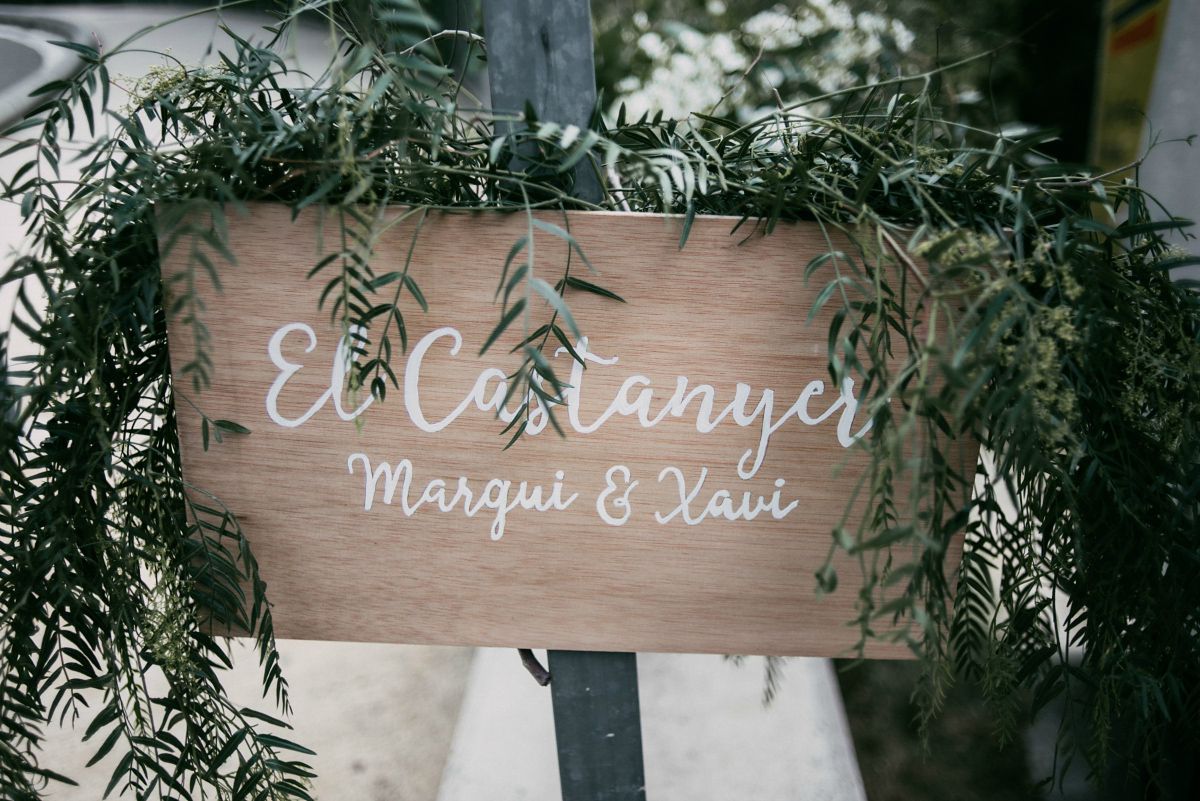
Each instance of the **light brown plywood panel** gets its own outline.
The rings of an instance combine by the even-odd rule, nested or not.
[[[821,564],[864,457],[854,454],[835,477],[864,418],[831,382],[825,363],[828,315],[804,325],[822,279],[803,287],[803,267],[829,247],[816,225],[783,225],[771,236],[731,234],[731,218],[696,218],[686,248],[679,250],[679,223],[657,215],[570,213],[568,226],[599,275],[574,258],[571,272],[625,297],[627,304],[570,289],[566,296],[596,360],[574,378],[574,409],[557,408],[565,439],[550,426],[509,448],[491,402],[502,382],[495,372],[456,418],[443,425],[490,366],[511,374],[520,361],[507,353],[524,332],[520,324],[482,357],[476,356],[502,313],[494,297],[504,258],[529,225],[524,214],[429,215],[422,225],[408,269],[430,304],[426,314],[406,294],[408,353],[393,357],[401,386],[351,420],[357,399],[327,397],[306,421],[296,424],[336,383],[335,355],[341,334],[316,304],[327,277],[304,280],[320,256],[317,214],[258,204],[248,216],[229,215],[229,244],[239,263],[221,268],[222,295],[200,279],[212,341],[213,384],[196,397],[186,376],[178,385],[212,419],[230,419],[252,430],[202,450],[200,416],[185,402],[178,405],[185,479],[222,500],[239,518],[262,565],[279,637],[603,650],[834,655],[850,644],[856,567],[843,564],[843,589],[819,601],[814,594],[814,572]],[[371,262],[376,274],[404,268],[416,219],[393,225],[377,242]],[[533,272],[553,285],[561,276],[568,249],[560,238],[538,231]],[[177,371],[193,354],[192,329],[176,318],[169,333]],[[768,396],[774,425],[807,393],[807,401],[770,435],[756,471]],[[545,512],[517,502],[521,484],[540,487]],[[570,380],[573,360],[546,348],[559,377]],[[179,246],[163,267],[168,277],[181,269],[188,247]],[[550,319],[550,308],[534,294],[532,328]],[[461,483],[470,491],[474,517],[464,514],[462,497],[447,511]],[[704,432],[703,399],[710,393],[715,427]],[[337,225],[326,219],[323,244],[339,242]],[[738,514],[749,494],[748,509],[767,506],[749,521]],[[662,522],[681,502],[680,478],[689,508]],[[383,463],[397,480],[390,504]],[[594,426],[619,396],[628,403]],[[563,215],[544,213],[540,219],[565,226]]]

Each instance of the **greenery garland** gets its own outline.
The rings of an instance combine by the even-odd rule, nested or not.
[[[186,315],[203,339],[203,313],[184,282],[164,288],[158,268],[159,210],[205,211],[212,225],[189,232],[220,253],[223,217],[248,199],[327,207],[339,215],[353,244],[316,271],[330,286],[333,318],[347,331],[362,329],[356,386],[383,397],[394,380],[390,357],[404,350],[403,317],[423,307],[419,286],[375,275],[369,260],[372,211],[390,203],[422,208],[600,208],[679,213],[685,241],[694,214],[727,214],[766,234],[781,220],[814,220],[849,237],[856,249],[796,265],[796,281],[831,274],[817,304],[834,306],[828,360],[833,381],[853,375],[873,423],[857,500],[863,522],[831,531],[830,551],[855,556],[860,573],[850,582],[825,565],[815,578],[818,592],[856,592],[862,643],[901,620],[925,670],[923,710],[932,715],[953,676],[979,677],[1012,734],[1028,688],[1035,711],[1060,694],[1069,700],[1059,740],[1069,755],[1082,743],[1097,774],[1117,747],[1151,795],[1176,789],[1200,743],[1200,583],[1195,578],[1200,556],[1200,313],[1193,291],[1170,280],[1170,269],[1197,261],[1166,242],[1163,231],[1184,228],[1135,185],[1038,158],[1036,136],[1014,140],[943,121],[926,74],[808,100],[835,103],[839,113],[819,120],[788,107],[746,125],[725,117],[595,121],[589,131],[473,108],[432,45],[431,24],[414,0],[294,2],[265,46],[240,40],[215,68],[162,68],[122,112],[110,102],[109,53],[71,44],[87,64],[80,76],[43,87],[44,104],[7,133],[11,152],[30,156],[3,187],[4,200],[20,204],[30,244],[2,278],[19,298],[11,328],[33,342],[37,355],[6,367],[0,507],[0,798],[37,798],[47,780],[67,780],[37,761],[41,725],[78,720],[100,757],[121,753],[108,788],[146,798],[308,798],[311,769],[290,755],[306,750],[278,734],[285,722],[226,700],[220,678],[229,650],[202,620],[239,626],[256,636],[265,691],[289,712],[264,584],[235,516],[181,477],[165,326],[168,314]],[[278,54],[300,12],[322,15],[342,44],[326,72],[304,88]],[[522,372],[551,409],[563,386],[531,339]],[[598,206],[571,197],[576,169],[596,169],[607,189]],[[992,464],[984,478],[955,461],[956,441],[980,440]],[[957,537],[965,542],[961,565],[948,580],[943,562]],[[202,346],[189,366],[200,390],[211,366]],[[529,310],[507,304],[498,310],[497,334]],[[69,140],[84,125],[95,141],[76,155]],[[198,247],[191,269],[217,272]],[[493,135],[495,119],[518,122],[511,134]],[[217,439],[236,424],[205,419]],[[62,175],[68,158],[79,160],[79,178]],[[459,43],[475,56],[483,45],[468,36]],[[558,291],[603,289],[576,281]]]

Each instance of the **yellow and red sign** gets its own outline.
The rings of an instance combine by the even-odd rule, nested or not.
[[[1098,91],[1092,137],[1092,160],[1105,171],[1117,169],[1135,161],[1139,155],[1146,110],[1151,93],[1161,40],[1170,0],[1109,0],[1105,11]]]

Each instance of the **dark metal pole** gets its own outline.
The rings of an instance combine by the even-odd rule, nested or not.
[[[634,653],[550,651],[548,656],[563,801],[645,801],[645,793],[636,661]],[[520,112],[528,99],[542,120],[587,127],[596,99],[590,8],[587,0],[484,0],[483,7],[492,108]],[[596,203],[604,196],[598,177],[588,164],[581,164],[576,173],[575,195]]]
[[[587,0],[484,0],[483,13],[488,55],[488,69],[492,108],[498,111],[521,112],[528,99],[542,120],[586,128],[596,102],[594,58],[589,4]],[[589,164],[581,163],[576,172],[575,195],[584,200],[598,203],[604,196],[597,176]]]
[[[635,653],[567,651],[550,650],[548,656],[563,801],[645,801],[645,789],[636,660]]]

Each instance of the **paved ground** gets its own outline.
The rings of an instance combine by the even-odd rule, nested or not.
[[[780,693],[768,707],[762,704],[763,661],[754,657],[737,666],[718,655],[638,654],[638,667],[647,795],[649,801],[725,801],[738,798],[759,801],[862,801],[866,799],[850,740],[840,694],[828,659],[792,659],[784,667]],[[550,692],[532,681],[511,649],[479,649],[473,666],[438,801],[559,801],[561,797],[554,746]]]
[[[282,668],[289,681],[294,709],[292,739],[318,752],[316,757],[303,757],[320,774],[313,787],[317,797],[326,801],[435,801],[472,658],[473,649],[281,640]],[[80,743],[80,732],[69,728],[50,730],[43,763],[81,782],[79,787],[60,786],[48,796],[55,801],[98,801],[119,755],[114,752],[94,768],[84,770],[98,742]],[[231,698],[238,703],[271,712],[269,703],[262,700],[255,654],[240,641],[234,647],[241,655],[235,670],[224,680]]]

